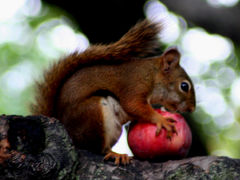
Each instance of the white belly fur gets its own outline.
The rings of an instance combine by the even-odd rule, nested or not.
[[[116,143],[120,136],[122,132],[122,125],[127,122],[128,118],[126,113],[124,111],[120,105],[117,100],[116,100],[110,96],[102,98],[101,98],[100,102],[101,104],[103,116],[103,120],[104,124],[103,126],[104,128],[105,142],[103,150],[103,153],[110,150],[112,146]]]

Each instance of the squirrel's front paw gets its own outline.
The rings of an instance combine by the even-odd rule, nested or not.
[[[159,135],[162,128],[165,128],[167,131],[167,138],[170,140],[174,133],[177,133],[177,131],[174,123],[177,122],[171,118],[164,117],[160,117],[162,118],[155,124],[157,125],[156,136],[158,136]]]

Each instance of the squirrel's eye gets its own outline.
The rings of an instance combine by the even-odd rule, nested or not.
[[[186,92],[188,92],[190,89],[190,83],[188,81],[184,81],[182,82],[181,82],[180,86],[180,90]]]

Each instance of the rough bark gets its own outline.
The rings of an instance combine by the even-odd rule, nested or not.
[[[77,154],[67,133],[59,121],[53,118],[49,118],[42,116],[29,116],[25,117],[19,116],[0,116],[0,148],[4,148],[3,140],[7,139],[10,144],[10,149],[4,153],[0,153],[0,157],[4,157],[4,155],[9,154],[11,158],[5,158],[2,164],[0,164],[0,175],[1,179],[14,179],[18,180],[25,179],[66,179],[71,178],[71,173],[73,170],[77,160]]]
[[[88,152],[81,151],[82,157],[81,159],[82,165],[80,164],[77,169],[78,169],[77,174],[80,179],[103,179],[140,180],[168,180],[172,179],[183,180],[197,180],[201,179],[203,180],[208,179],[223,180],[236,179],[240,178],[240,160],[224,157],[206,156],[189,158],[181,160],[177,160],[164,162],[160,163],[144,161],[141,161],[134,159],[130,165],[126,166],[115,166],[113,162],[109,162],[105,163],[102,160],[102,156],[94,155]]]
[[[103,162],[103,155],[99,155],[83,150],[79,150],[75,149],[70,138],[62,125],[56,119],[39,116],[29,116],[25,117],[19,116],[0,116],[0,146],[1,150],[0,157],[0,175],[1,179],[77,179],[138,179],[165,179],[238,179],[240,176],[240,159],[233,159],[225,157],[204,156],[200,157],[187,158],[187,159],[162,162],[150,162],[133,159],[131,164],[124,166],[116,166],[113,161]],[[1,151],[6,147],[3,142],[7,139],[10,144],[10,151]],[[10,154],[10,157],[5,155]]]

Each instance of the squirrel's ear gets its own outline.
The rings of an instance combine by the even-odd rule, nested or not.
[[[175,48],[172,48],[168,49],[164,52],[162,56],[162,60],[161,64],[163,72],[168,72],[172,70],[170,69],[172,69],[178,65],[179,65],[180,55],[179,51]]]

